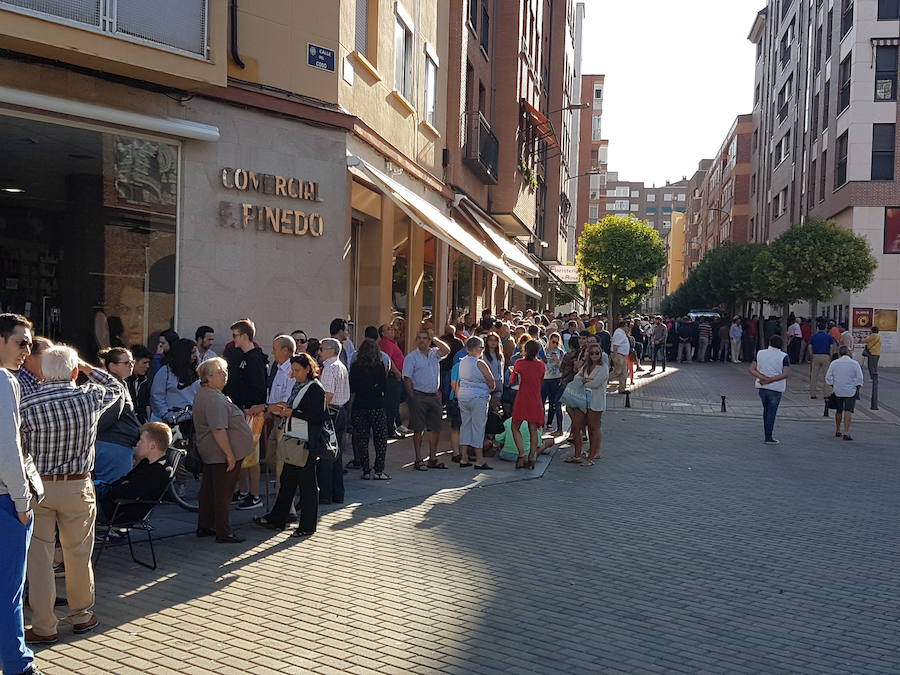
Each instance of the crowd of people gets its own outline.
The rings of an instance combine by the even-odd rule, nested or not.
[[[7,554],[0,561],[0,583],[15,612],[0,612],[0,636],[4,673],[39,673],[27,644],[51,644],[58,640],[55,575],[64,572],[69,620],[76,635],[96,628],[92,558],[96,523],[134,522],[146,507],[121,505],[123,499],[156,500],[168,489],[185,491],[188,471],[175,472],[168,455],[175,427],[188,439],[201,476],[196,534],[226,544],[244,541],[230,526],[230,509],[261,509],[260,463],[274,469],[277,495],[267,512],[253,519],[258,526],[279,531],[296,522],[293,538],[315,534],[320,505],[345,502],[344,474],[357,470],[362,480],[391,480],[386,467],[389,440],[412,436],[411,468],[417,471],[460,469],[491,471],[493,457],[527,471],[564,435],[564,407],[573,451],[565,463],[593,467],[601,454],[602,420],[607,394],[624,393],[649,361],[648,377],[671,361],[749,361],[764,408],[765,441],[772,444],[775,416],[791,363],[811,362],[811,398],[831,393],[836,400],[836,435],[850,441],[850,422],[862,377],[847,329],[819,321],[816,332],[800,317],[789,325],[787,352],[776,321],[751,319],[633,317],[608,326],[603,316],[512,310],[484,311],[476,322],[469,313],[438,331],[427,316],[407,346],[404,320],[365,328],[357,347],[345,319],[332,320],[327,337],[314,338],[301,329],[276,335],[265,353],[250,319],[234,321],[221,357],[214,350],[216,335],[211,326],[199,326],[190,340],[169,329],[159,335],[155,352],[142,345],[102,350],[95,367],[70,348],[32,334],[30,321],[18,315],[0,314],[0,434],[0,531]],[[26,574],[33,627],[23,630],[22,597]],[[876,370],[881,338],[874,330],[865,349]],[[440,443],[444,426],[449,427],[450,463],[441,462]]]

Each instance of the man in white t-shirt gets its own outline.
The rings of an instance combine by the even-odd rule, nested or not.
[[[774,335],[770,340],[768,349],[758,351],[749,371],[756,379],[755,385],[762,403],[765,438],[764,443],[772,445],[780,443],[773,435],[775,420],[782,395],[786,390],[786,380],[789,376],[790,367],[790,361],[787,353],[782,350],[783,341],[780,335]]]

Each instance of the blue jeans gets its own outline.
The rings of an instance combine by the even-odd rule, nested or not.
[[[562,428],[563,419],[560,398],[562,393],[560,385],[561,378],[553,378],[549,379],[544,379],[542,383],[542,403],[549,403],[549,407],[546,424],[547,429],[551,428],[554,418],[556,418],[558,428]]]
[[[8,494],[0,495],[0,546],[4,552],[0,556],[0,659],[4,673],[23,673],[31,667],[34,654],[24,643],[23,595],[27,552],[33,528],[33,519],[26,528],[18,518],[13,501]]]
[[[390,373],[387,377],[385,396],[385,409],[388,435],[393,434],[399,424],[399,409],[401,401],[401,396],[404,389],[402,381],[396,380]]]
[[[666,364],[667,349],[665,344],[657,344],[652,346],[652,355],[651,370],[655,370],[657,365],[657,360],[661,358],[661,364],[662,370],[665,370]]]
[[[346,433],[348,418],[346,406],[342,406],[333,418],[333,422],[339,445],[338,457],[332,462],[319,461],[316,470],[319,489],[319,497],[321,501],[344,502],[344,467],[342,458],[346,443]]]
[[[773,440],[773,433],[777,412],[782,396],[782,392],[762,388],[757,391],[762,402],[765,439],[768,441]]]
[[[95,484],[110,484],[129,473],[133,467],[133,448],[113,443],[98,440],[95,444],[95,451],[96,455],[94,475]]]

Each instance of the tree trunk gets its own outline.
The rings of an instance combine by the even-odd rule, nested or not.
[[[608,321],[609,324],[607,328],[611,333],[614,329],[617,323],[618,317],[618,307],[614,284],[611,283],[608,288],[608,305],[607,309]]]
[[[787,330],[788,321],[790,310],[790,303],[784,303],[782,309],[782,315],[780,324],[781,328],[781,334],[784,345],[784,348],[786,348]]]
[[[810,305],[810,314],[809,319],[814,328],[817,319],[818,301],[817,299],[812,299],[809,301]]]
[[[765,326],[764,309],[764,301],[759,301],[758,328],[758,348],[761,349],[767,347],[764,326]]]

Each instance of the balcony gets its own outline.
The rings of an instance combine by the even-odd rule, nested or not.
[[[499,178],[498,171],[499,142],[481,113],[477,110],[464,112],[464,125],[465,139],[463,160],[466,165],[477,174],[484,183],[493,185],[497,184]]]
[[[154,46],[162,49],[205,59],[209,59],[208,24],[208,0],[163,0],[159,2],[147,2],[143,0],[108,0],[104,2],[79,0],[0,0],[0,9],[35,17],[77,28],[91,30],[125,40]]]

